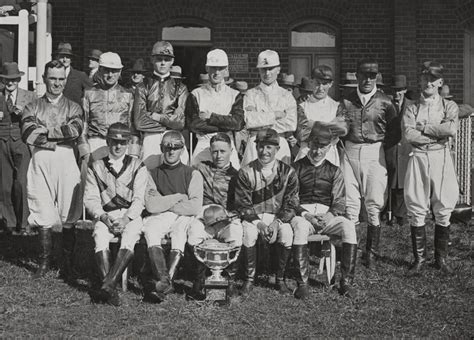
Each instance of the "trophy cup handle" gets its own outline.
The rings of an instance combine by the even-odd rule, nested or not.
[[[199,252],[198,248],[195,247],[194,250],[194,254],[197,259],[204,264],[206,263],[206,260],[202,257],[201,256],[200,254],[199,256]]]
[[[241,250],[241,247],[239,246],[234,248],[229,251],[228,265],[232,264],[233,262],[237,261],[239,255]],[[233,252],[235,252],[235,254],[233,258],[230,257],[230,254]]]

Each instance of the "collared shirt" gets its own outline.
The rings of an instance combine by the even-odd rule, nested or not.
[[[66,77],[67,79],[69,75],[71,70],[71,69],[70,65],[69,67],[65,68],[66,73]]]
[[[13,92],[9,92],[5,91],[6,100],[8,101],[9,97],[11,98],[12,102],[12,104],[15,104],[16,102],[18,91],[16,88]]]
[[[48,102],[52,104],[57,104],[60,100],[62,98],[63,94],[61,93],[59,96],[55,97],[51,97],[46,94],[45,96]]]
[[[155,71],[154,70],[153,74],[158,77],[162,79],[163,80],[170,76],[170,72],[166,73],[168,74],[162,75],[160,74]]]
[[[123,166],[123,161],[125,157],[125,154],[120,157],[115,159],[109,156],[109,160],[108,161],[110,165],[115,171],[117,173],[119,173]]]
[[[362,104],[365,106],[376,92],[377,91],[377,87],[376,84],[371,92],[366,94],[361,92],[360,91],[359,87],[357,87],[357,93]]]

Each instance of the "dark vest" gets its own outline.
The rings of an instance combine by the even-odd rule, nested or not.
[[[164,196],[177,193],[187,194],[189,186],[192,176],[193,168],[183,164],[181,162],[174,166],[171,166],[164,163],[158,167],[149,171],[154,181],[156,186],[159,193]]]

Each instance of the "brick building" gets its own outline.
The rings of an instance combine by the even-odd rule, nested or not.
[[[424,1],[418,0],[285,0],[242,0],[238,1],[218,0],[53,0],[53,46],[62,41],[69,41],[78,55],[83,56],[92,48],[118,52],[129,66],[135,58],[149,56],[152,44],[163,38],[176,38],[173,43],[177,48],[176,63],[182,64],[185,75],[192,81],[203,68],[206,52],[213,47],[223,48],[228,52],[231,62],[231,77],[246,80],[252,85],[259,81],[255,67],[257,55],[262,49],[270,48],[279,51],[282,61],[282,72],[290,72],[300,76],[318,63],[332,64],[339,76],[354,70],[357,59],[370,55],[379,61],[384,81],[390,85],[393,73],[406,73],[410,87],[416,87],[419,66],[423,61],[435,59],[447,67],[446,80],[456,101],[474,103],[474,63],[472,51],[474,47],[474,0],[445,1],[441,0]],[[186,37],[189,32],[199,39]],[[77,59],[76,65],[82,65],[82,59]]]

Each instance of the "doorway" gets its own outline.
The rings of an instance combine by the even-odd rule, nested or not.
[[[187,46],[175,46],[174,49],[175,58],[174,65],[178,65],[181,66],[184,79],[183,78],[183,82],[188,88],[190,92],[199,84],[200,74],[202,73],[206,73],[205,66],[207,54],[211,48],[207,46]]]

